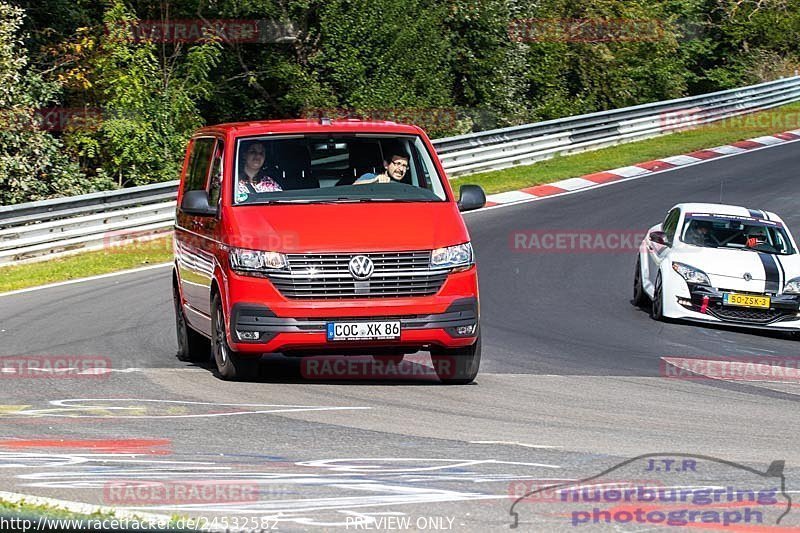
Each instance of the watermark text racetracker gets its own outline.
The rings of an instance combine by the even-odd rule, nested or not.
[[[718,117],[718,110],[695,107],[696,108],[669,110],[660,113],[659,118],[661,130],[691,129],[712,122],[715,129],[736,131],[751,130],[756,132],[765,130],[782,131],[787,131],[800,129],[800,112],[780,108],[733,116]]]
[[[26,355],[22,356],[0,356],[0,379],[27,378],[46,378],[50,379],[67,378],[107,377],[112,367],[111,358],[100,356],[72,355]]]
[[[132,43],[196,43],[215,37],[225,43],[272,43],[291,42],[295,40],[297,32],[291,23],[260,19],[211,19],[198,18],[194,19],[143,20],[108,23],[105,28],[106,34],[116,39]]]
[[[711,356],[665,356],[660,358],[659,368],[660,374],[664,378],[680,380],[695,380],[714,379],[732,381],[800,382],[800,357],[793,356],[783,357],[770,355],[766,356],[725,357]]]
[[[401,361],[393,358],[348,356],[344,357],[334,356],[315,356],[302,358],[301,367],[301,375],[306,379],[338,380],[342,379],[347,380],[436,380],[442,377],[453,377],[457,369],[457,361],[452,357],[440,357],[432,361],[434,367],[426,366],[427,356],[413,355],[406,355]]]
[[[509,244],[513,252],[550,253],[627,253],[639,250],[646,233],[642,231],[622,230],[572,230],[543,229],[537,230],[514,231],[509,236]]]
[[[105,484],[103,490],[104,501],[109,504],[118,505],[158,505],[238,503],[258,501],[269,487],[261,488],[257,482],[244,481],[212,480],[172,480],[166,481],[137,479],[135,480],[119,480],[111,481]],[[277,491],[270,496],[280,496],[284,491]]]
[[[662,40],[666,34],[663,22],[655,19],[605,18],[530,18],[512,20],[508,26],[508,35],[511,40],[517,42],[562,42],[586,43],[603,42],[650,42]]]

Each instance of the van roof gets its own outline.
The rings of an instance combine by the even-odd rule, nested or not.
[[[424,132],[418,126],[385,121],[345,119],[305,118],[307,119],[300,119],[268,120],[228,123],[204,127],[196,131],[195,135],[205,133],[232,133],[237,136],[300,133],[322,134],[330,132],[343,133],[388,133],[417,135]]]

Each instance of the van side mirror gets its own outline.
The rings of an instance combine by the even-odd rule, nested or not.
[[[459,193],[458,208],[461,212],[478,209],[484,207],[486,202],[486,196],[483,189],[479,186],[475,185],[464,185],[460,187]]]
[[[185,192],[181,203],[181,210],[186,214],[199,216],[212,217],[217,215],[217,208],[209,205],[209,200],[207,192],[204,190],[194,190],[192,191]]]

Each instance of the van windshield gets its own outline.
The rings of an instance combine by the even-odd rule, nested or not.
[[[343,135],[271,136],[242,138],[237,140],[234,191],[234,204],[361,202],[438,202],[446,200],[445,190],[440,177],[422,140],[416,136],[356,135]]]

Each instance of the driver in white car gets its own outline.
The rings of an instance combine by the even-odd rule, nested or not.
[[[757,246],[767,244],[767,232],[765,227],[761,226],[752,226],[748,228],[746,246],[749,248],[756,248]]]
[[[695,222],[689,229],[686,236],[686,242],[694,245],[708,247],[714,247],[719,246],[719,242],[712,233],[712,224],[707,221],[699,220]]]

